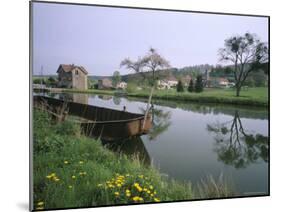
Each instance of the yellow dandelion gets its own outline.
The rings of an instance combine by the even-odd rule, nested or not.
[[[47,175],[46,178],[51,179],[53,177],[51,175]]]
[[[83,161],[79,161],[79,164],[83,164],[84,162]]]
[[[143,198],[141,197],[140,196],[139,201],[143,201]]]
[[[130,190],[126,189],[126,193],[130,193]]]
[[[152,197],[155,195],[152,193],[149,195]]]
[[[142,190],[146,192],[147,190],[147,188],[145,188]]]
[[[72,179],[76,179],[76,175],[75,177],[73,174]]]
[[[152,192],[149,190],[147,190],[147,193],[150,194]]]
[[[153,186],[151,185],[148,187],[152,190],[153,190]]]
[[[126,196],[129,197],[131,196],[131,193],[126,193]]]
[[[96,186],[101,187],[102,187],[102,184],[99,184]]]
[[[136,196],[135,195],[132,199],[134,200],[132,201],[138,201],[140,197]]]
[[[134,183],[134,186],[137,187],[139,186],[139,183]]]
[[[121,187],[122,185],[121,184],[117,184],[117,187]]]
[[[144,176],[143,175],[139,175],[139,178],[143,178]]]
[[[64,162],[64,164],[68,164],[69,163],[66,159]]]
[[[56,175],[56,173],[51,173],[50,175],[51,177],[55,177]]]
[[[74,187],[71,185],[69,185],[68,188],[71,189]]]
[[[61,179],[58,178],[54,178],[54,181],[57,182]]]
[[[160,199],[155,197],[154,200],[156,202],[160,202]]]
[[[120,195],[119,192],[115,192],[115,194],[114,192],[115,196],[119,196]]]
[[[37,206],[41,206],[45,204],[43,203],[45,202],[41,201],[37,203]]]

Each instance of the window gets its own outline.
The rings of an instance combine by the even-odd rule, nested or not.
[[[78,70],[75,70],[75,75],[78,75]]]

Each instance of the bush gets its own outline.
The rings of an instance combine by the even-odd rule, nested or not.
[[[193,92],[194,90],[194,84],[192,79],[191,78],[188,88],[188,92]]]
[[[177,92],[183,92],[184,90],[183,85],[181,80],[179,80],[176,88],[177,90]]]
[[[195,87],[195,92],[197,92],[198,93],[203,91],[203,86],[204,88],[203,83],[202,75],[198,75],[196,78]]]

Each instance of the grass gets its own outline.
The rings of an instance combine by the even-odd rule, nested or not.
[[[137,155],[130,158],[128,156],[114,153],[103,147],[99,141],[85,137],[79,133],[79,127],[67,121],[59,124],[54,124],[50,118],[46,113],[35,110],[34,117],[34,210],[46,209],[99,206],[104,205],[129,204],[177,200],[183,200],[192,199],[193,195],[190,183],[179,183],[175,181],[164,179],[158,171],[152,167],[148,167],[144,165],[139,161]]]
[[[184,101],[190,101],[204,103],[222,103],[227,104],[244,105],[261,106],[265,107],[268,106],[268,88],[249,88],[246,90],[242,90],[240,96],[238,97],[235,96],[235,91],[232,89],[206,89],[201,93],[190,93],[186,91],[184,92],[177,92],[174,90],[157,90],[153,95],[153,99],[175,100]],[[147,98],[149,96],[149,92],[145,91],[139,91],[137,92],[128,94],[128,96],[137,97],[143,97]]]
[[[266,107],[268,106],[268,88],[264,87],[256,87],[254,88],[249,88],[246,90],[242,90],[240,96],[238,97],[235,96],[235,90],[230,88],[228,89],[206,89],[201,93],[190,93],[186,91],[178,93],[175,89],[167,90],[156,90],[153,95],[153,98],[156,99],[183,101],[188,101],[204,103],[218,103],[227,104],[242,105],[246,105]],[[91,93],[96,94],[114,95],[115,91],[111,90],[101,90],[93,89],[84,91],[80,90],[64,89],[63,92]],[[130,92],[126,95],[132,97],[149,98],[149,90],[139,90],[141,91]]]
[[[216,186],[216,180],[206,181],[202,181],[200,189],[193,189],[191,183],[187,182],[178,182],[161,175],[159,171],[151,166],[146,166],[139,160],[137,154],[131,157],[121,154],[114,153],[102,146],[101,141],[86,137],[80,133],[80,127],[72,122],[66,121],[59,123],[55,123],[47,113],[38,110],[34,110],[34,155],[33,162],[34,209],[38,210],[62,208],[86,207],[125,204],[131,204],[186,200],[202,198],[202,194],[208,194],[208,198],[213,197],[224,197],[233,195],[233,192],[229,191],[227,185],[222,184],[220,180]]]

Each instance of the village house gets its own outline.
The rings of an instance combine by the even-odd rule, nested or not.
[[[58,75],[58,87],[67,88],[72,88],[82,90],[87,90],[88,88],[88,82],[87,77],[88,73],[83,66],[77,66],[73,64],[72,65],[60,64],[57,71]]]
[[[122,81],[123,82],[118,83],[116,87],[118,89],[123,89],[123,90],[127,88],[127,83]]]
[[[111,80],[107,78],[103,78],[103,79],[98,80],[98,89],[113,89],[112,81]]]
[[[158,89],[171,89],[171,88],[176,86],[178,84],[178,80],[173,76],[171,75],[166,78],[167,79],[159,80],[157,81],[157,85]]]

